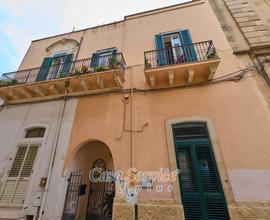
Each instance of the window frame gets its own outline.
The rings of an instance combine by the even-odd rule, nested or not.
[[[54,54],[51,58],[52,59],[51,63],[47,76],[46,80],[48,80],[52,78],[54,75],[57,79],[59,75],[63,68],[64,62],[65,62],[65,58],[67,55],[67,53],[65,52],[58,52]],[[61,62],[58,64],[54,64],[54,61],[60,59],[61,59]]]
[[[107,66],[109,65],[109,61],[110,57],[111,57],[115,54],[119,53],[119,51],[117,47],[112,47],[110,48],[102,49],[92,53],[91,60],[90,68],[91,67],[103,66]]]
[[[43,138],[45,136],[46,128],[44,127],[32,127],[34,128],[29,128],[25,130],[25,132],[24,139],[28,139],[39,138]],[[44,132],[42,137],[36,136],[38,137],[27,137],[28,133],[29,132],[35,129],[44,129]],[[40,132],[39,130],[38,132]]]
[[[37,145],[38,147],[32,167],[31,172],[27,180],[27,186],[25,187],[24,200],[22,203],[15,203],[11,201],[7,202],[1,202],[0,200],[0,207],[23,207],[24,203],[27,198],[29,190],[29,186],[31,183],[32,177],[34,173],[35,167],[37,165],[40,152],[42,146],[47,138],[49,129],[49,126],[44,124],[37,124],[33,126],[24,127],[23,131],[21,133],[21,138],[17,141],[16,146],[14,148],[10,158],[10,160],[7,166],[6,167],[5,172],[0,190],[0,197],[2,196],[5,186],[8,180],[12,178],[17,178],[17,182],[21,177],[20,176],[16,177],[9,177],[9,174],[13,165],[16,156],[18,152],[20,146],[28,145],[27,146],[27,151],[24,157],[24,161],[25,161],[27,154],[29,150],[30,146],[33,146]],[[27,131],[35,128],[45,128],[44,136],[42,137],[26,138]],[[25,163],[22,163],[20,169],[21,171],[24,164]],[[14,197],[15,191],[15,189],[12,196],[13,197]]]

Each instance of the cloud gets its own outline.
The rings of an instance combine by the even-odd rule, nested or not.
[[[0,0],[0,41],[1,45],[0,52],[0,70],[5,72],[17,69],[32,40],[57,34],[71,31],[74,25],[76,30],[89,27],[120,20],[126,15],[165,6],[180,3],[188,0],[146,0],[116,0],[112,1],[104,0],[50,0]]]
[[[58,31],[63,31],[59,27],[57,20],[55,23],[55,18],[57,18],[57,9],[60,5],[55,4],[53,0],[42,1],[38,0],[11,0],[13,1],[0,0],[0,12],[4,12],[0,16],[0,27],[1,25],[0,36],[1,47],[0,56],[0,72],[6,72],[13,71],[17,69],[32,40],[38,38],[39,38],[58,33]]]

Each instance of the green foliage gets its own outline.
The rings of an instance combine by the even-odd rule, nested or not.
[[[94,67],[94,71],[97,72],[105,71],[108,69],[104,66],[96,66],[98,67]]]
[[[81,75],[81,71],[79,69],[75,69],[75,73],[74,74],[78,76],[79,75]]]
[[[111,56],[111,58],[109,60],[109,69],[115,69],[116,67],[116,63],[117,59],[116,61],[116,56],[115,55]]]
[[[149,63],[147,58],[145,56],[145,68],[147,69],[152,68],[152,67],[151,63]]]
[[[19,82],[15,79],[12,79],[11,82],[11,84],[17,84]]]
[[[87,66],[82,66],[81,69],[82,73],[85,74],[89,72],[89,70]]]
[[[66,76],[65,72],[63,71],[62,70],[59,74],[59,77],[62,78]]]
[[[148,60],[145,56],[145,60],[143,61],[145,61],[145,65],[149,64],[148,63]]]
[[[18,84],[19,83],[16,79],[13,79],[9,80],[0,80],[0,86],[4,86],[9,85]]]
[[[215,58],[216,56],[216,52],[215,51],[211,51],[211,52],[207,54],[207,59]]]

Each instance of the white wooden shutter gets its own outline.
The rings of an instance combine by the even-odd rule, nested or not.
[[[24,160],[27,150],[28,146],[26,145],[22,145],[24,146],[19,146],[18,149],[17,153],[14,160],[8,176],[11,177],[18,177],[21,169],[22,164]]]
[[[16,189],[14,193],[13,199],[12,200],[13,203],[23,203],[28,183],[28,179],[26,180],[19,180],[17,183]]]
[[[0,202],[9,203],[23,203],[28,184],[32,171],[33,166],[37,153],[39,145],[32,145],[28,144],[30,145],[22,145],[18,147],[18,150],[16,155],[9,173],[8,178],[4,186],[2,193],[1,192]]]
[[[21,172],[20,177],[30,177],[32,170],[33,165],[35,160],[38,149],[38,146],[36,145],[31,145],[33,146],[29,146],[28,152],[26,158]]]
[[[6,203],[10,202],[13,196],[14,191],[16,186],[17,181],[15,180],[7,180],[4,186],[1,196],[0,201]]]

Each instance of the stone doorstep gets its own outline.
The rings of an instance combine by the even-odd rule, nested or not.
[[[228,206],[229,211],[234,220],[251,219],[257,220],[261,219],[262,220],[266,220],[270,219],[270,203],[268,202],[237,202],[237,204]]]
[[[171,220],[180,219],[180,220],[184,219],[184,216],[183,209],[182,205],[174,203],[170,204],[171,200],[170,201],[164,200],[151,200],[153,199],[147,200],[147,199],[142,202],[138,204],[138,219],[141,220],[153,220],[151,219],[160,220]],[[133,220],[134,218],[135,212],[134,205],[125,204],[121,203],[114,203],[113,214],[113,220]]]

